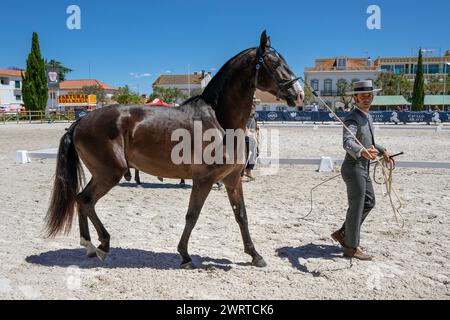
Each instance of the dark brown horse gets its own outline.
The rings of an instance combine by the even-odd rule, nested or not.
[[[241,180],[241,173],[245,164],[245,159],[239,159],[238,147],[242,149],[244,142],[233,147],[233,162],[207,164],[204,160],[199,164],[184,163],[175,164],[171,155],[178,142],[172,140],[172,133],[179,128],[189,131],[193,140],[195,136],[194,120],[201,123],[203,130],[214,129],[222,134],[222,144],[225,149],[225,130],[231,129],[244,131],[252,106],[252,100],[256,88],[269,92],[284,100],[291,106],[301,105],[304,94],[299,82],[282,56],[270,47],[270,41],[263,31],[258,47],[245,50],[228,61],[210,82],[201,95],[189,99],[179,108],[150,108],[143,106],[109,106],[96,110],[73,124],[62,137],[59,147],[53,192],[47,218],[48,235],[53,236],[62,231],[69,232],[73,219],[75,205],[78,211],[81,245],[86,247],[88,256],[98,256],[103,261],[110,249],[110,236],[95,212],[96,202],[110,191],[121,179],[128,168],[132,167],[154,176],[193,180],[192,190],[186,218],[186,224],[177,249],[182,258],[181,267],[192,268],[192,262],[188,252],[188,241],[204,203],[214,183],[221,180],[225,185],[234,215],[241,231],[245,252],[251,256],[253,265],[261,267],[267,264],[256,250],[250,236]],[[82,171],[80,158],[93,177],[80,193]],[[100,245],[96,248],[92,245],[88,225],[88,219],[92,222],[99,236]],[[227,147],[222,158],[232,157]],[[205,142],[200,146],[205,149]]]

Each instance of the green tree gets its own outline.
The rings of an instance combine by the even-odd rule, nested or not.
[[[45,61],[47,67],[52,67],[56,69],[58,69],[58,78],[60,82],[65,81],[66,79],[66,74],[67,74],[73,71],[73,70],[69,68],[64,66],[61,62],[51,59],[53,60],[47,61]]]
[[[311,85],[305,85],[304,90],[305,97],[304,100],[304,105],[307,104],[311,103],[314,99],[313,91],[312,90],[310,86]]]
[[[179,102],[188,98],[188,96],[184,94],[183,94],[181,90],[177,88],[163,88],[155,86],[154,88],[153,86],[153,92],[148,99],[153,100],[157,98],[167,103],[172,104]]]
[[[445,94],[448,95],[450,94],[450,75],[448,74],[447,74],[446,78],[445,82],[446,80],[445,92],[446,90]]]
[[[131,104],[137,104],[141,103],[141,98],[138,94],[134,92],[127,86],[120,88],[117,93],[116,93],[112,96],[112,100],[116,101],[120,104],[126,104],[124,105]]]
[[[435,95],[439,95],[444,89],[444,84],[443,80],[442,80],[437,77],[433,77],[429,79],[426,85],[426,90],[431,93],[429,94]]]
[[[414,85],[412,101],[412,110],[415,111],[422,111],[424,107],[425,89],[424,83],[423,66],[422,53],[422,49],[419,49],[418,62],[417,66],[417,70],[415,78]]]
[[[340,96],[340,100],[344,105],[344,109],[348,109],[350,104],[352,100],[352,96],[348,96],[346,93],[352,90],[353,90],[354,82],[356,82],[357,81],[353,80],[349,83],[344,79],[339,79],[337,83],[338,95]]]
[[[27,60],[26,74],[22,74],[23,82],[23,86],[22,91],[24,103],[28,110],[38,111],[45,110],[48,96],[46,69],[45,63],[41,55],[38,36],[34,31],[32,38],[32,45],[30,53]]]
[[[381,73],[375,81],[376,86],[382,89],[381,94],[384,95],[403,95],[407,100],[410,96],[411,90],[412,88],[411,83],[403,74],[399,75],[395,75],[390,71]]]
[[[80,91],[77,93],[91,95],[96,95],[97,99],[97,103],[100,103],[102,107],[108,103],[108,101],[107,97],[103,89],[99,86],[93,85],[95,86],[86,86],[82,87]]]

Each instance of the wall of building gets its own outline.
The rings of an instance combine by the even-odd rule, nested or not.
[[[0,75],[0,105],[5,106],[19,106],[23,104],[22,90],[22,81],[21,77],[3,76]],[[20,88],[16,88],[16,81],[18,81]],[[19,95],[21,97],[15,97]]]
[[[334,107],[341,107],[341,98],[338,93],[338,81],[342,79],[350,83],[354,81],[370,80],[375,81],[378,77],[381,71],[370,70],[362,71],[347,71],[334,70],[330,71],[305,71],[305,78],[308,83],[313,86],[315,79],[317,82],[317,87],[314,89],[318,90],[321,96],[329,106]],[[326,85],[326,81],[331,81],[331,91],[327,90]],[[316,98],[314,102],[318,102]]]

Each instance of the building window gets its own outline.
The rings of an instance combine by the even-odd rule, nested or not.
[[[382,65],[381,67],[381,71],[383,72],[387,72],[392,71],[392,66],[390,65]]]
[[[331,95],[332,93],[332,81],[331,79],[327,79],[325,80],[324,81],[324,95]]]
[[[428,74],[438,74],[439,72],[439,64],[429,64],[428,67]]]
[[[398,75],[399,74],[404,74],[405,72],[405,68],[404,64],[400,65],[395,65],[394,67],[394,71],[393,73]]]
[[[315,79],[311,81],[311,87],[312,87],[314,91],[318,91],[319,89],[319,81],[316,79]]]
[[[21,101],[22,100],[22,96],[21,95],[17,95],[15,96],[16,100],[17,101]]]
[[[337,61],[337,67],[340,68],[345,68],[346,66],[346,59],[344,58],[338,58]]]
[[[15,81],[15,87],[16,89],[20,89],[21,88],[21,84],[20,81]]]

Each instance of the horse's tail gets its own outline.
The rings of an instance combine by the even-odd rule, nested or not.
[[[49,237],[54,237],[63,230],[67,234],[71,229],[74,213],[74,208],[76,203],[76,199],[79,189],[83,182],[84,176],[79,157],[75,148],[73,137],[75,128],[78,121],[71,125],[71,126],[63,136],[60,141],[57,159],[56,171],[53,190],[48,211],[46,217],[46,232]]]

